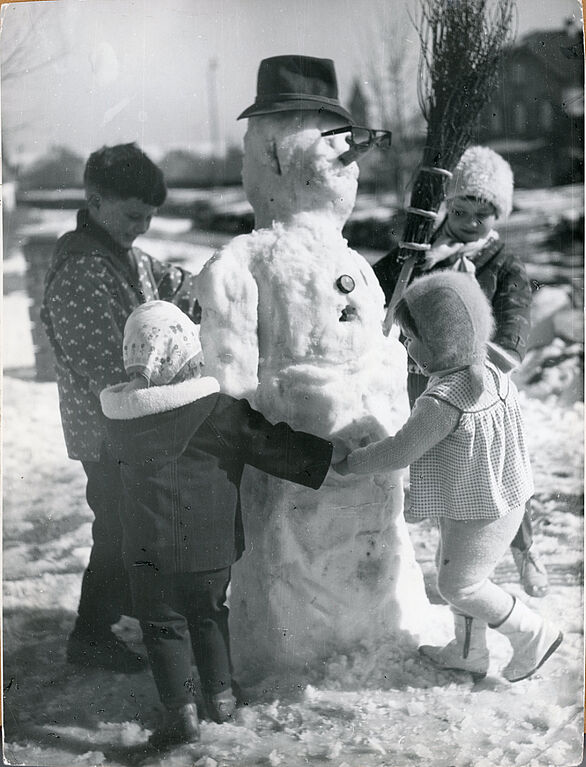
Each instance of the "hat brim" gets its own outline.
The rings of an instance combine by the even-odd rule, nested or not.
[[[253,104],[242,112],[238,117],[238,120],[251,117],[275,113],[293,111],[315,111],[324,113],[333,114],[340,117],[348,124],[354,125],[355,121],[347,110],[340,105],[324,99],[311,99],[306,96],[298,99],[290,99],[278,101],[267,101]]]

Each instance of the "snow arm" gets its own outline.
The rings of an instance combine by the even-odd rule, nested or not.
[[[206,375],[211,375],[219,381],[221,390],[234,396],[252,398],[257,388],[259,355],[258,340],[258,287],[250,270],[247,249],[241,243],[241,238],[236,238],[207,262],[198,277],[198,287],[199,300],[202,307],[201,328],[201,337]]]

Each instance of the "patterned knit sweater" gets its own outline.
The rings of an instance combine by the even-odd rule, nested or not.
[[[169,300],[177,304],[197,321],[199,309],[195,295],[195,277],[178,267],[158,261],[137,248],[124,249],[117,245],[103,229],[92,222],[86,209],[78,212],[77,229],[66,234],[58,241],[46,278],[41,317],[55,356],[62,424],[69,458],[85,461],[98,461],[105,432],[105,420],[100,408],[99,393],[104,387],[125,379],[122,355],[122,340],[125,321],[132,310],[140,304],[153,299]]]

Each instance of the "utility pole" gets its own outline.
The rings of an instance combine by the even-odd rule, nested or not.
[[[209,119],[210,139],[212,151],[212,159],[211,157],[213,171],[212,178],[215,186],[218,180],[218,175],[221,152],[219,130],[218,102],[217,97],[217,75],[218,61],[216,57],[209,59],[208,70],[208,89]]]

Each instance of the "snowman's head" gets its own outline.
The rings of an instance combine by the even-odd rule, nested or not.
[[[351,213],[355,203],[359,171],[356,161],[346,165],[339,159],[349,148],[344,134],[322,137],[322,132],[342,125],[343,121],[336,115],[317,111],[288,111],[251,117],[244,140],[243,182],[247,197],[255,212],[257,227],[270,226],[273,221],[289,222],[296,214],[310,212],[326,217],[341,228]]]

